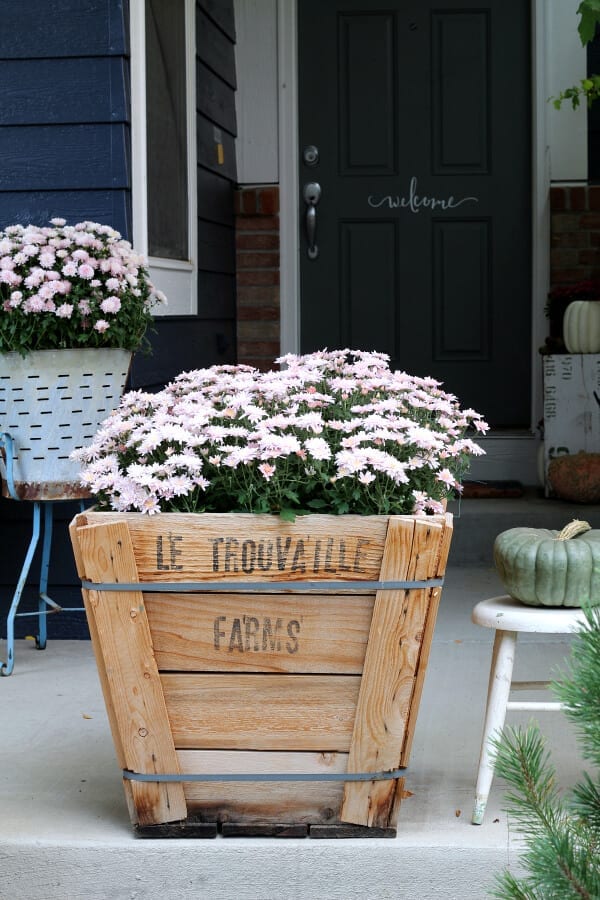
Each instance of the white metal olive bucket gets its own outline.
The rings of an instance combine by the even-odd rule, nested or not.
[[[80,464],[69,459],[71,452],[90,442],[102,421],[118,406],[130,366],[132,355],[130,350],[83,348],[79,349],[33,351],[24,358],[16,352],[0,354],[0,434],[9,435],[10,453],[0,450],[0,473],[3,479],[3,494],[9,497],[8,483],[10,478],[17,498],[33,500],[71,499],[89,496],[89,491],[79,484]]]

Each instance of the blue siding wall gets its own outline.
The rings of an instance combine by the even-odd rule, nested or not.
[[[112,225],[129,238],[131,232],[129,108],[129,67],[127,37],[127,10],[121,0],[0,0],[0,228],[15,222],[45,224],[54,216],[61,216],[72,222],[89,219]]]

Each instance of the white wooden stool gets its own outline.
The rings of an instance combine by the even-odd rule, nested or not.
[[[476,789],[476,795],[472,818],[472,824],[482,824],[494,773],[493,759],[494,755],[489,738],[503,729],[507,710],[560,710],[562,705],[558,702],[540,701],[521,702],[509,700],[510,690],[545,690],[550,682],[519,682],[511,680],[518,632],[549,633],[567,633],[575,631],[586,619],[581,609],[558,607],[531,607],[505,595],[482,601],[475,606],[471,618],[475,624],[496,629],[490,672],[487,701]]]

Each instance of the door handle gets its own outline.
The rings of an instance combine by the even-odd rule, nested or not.
[[[310,182],[304,185],[303,192],[303,196],[306,207],[306,214],[305,218],[306,226],[306,232],[308,245],[307,254],[310,259],[316,259],[319,252],[316,243],[316,237],[317,217],[316,208],[321,196],[321,188],[319,184],[315,182]]]

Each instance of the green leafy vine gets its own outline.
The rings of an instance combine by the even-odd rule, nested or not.
[[[560,109],[564,102],[569,102],[575,111],[584,101],[589,108],[600,96],[600,75],[591,74],[577,84],[570,87],[550,99],[556,109]],[[583,47],[592,41],[596,32],[596,27],[600,20],[600,0],[582,0],[577,10],[580,20],[578,27],[578,31]]]

